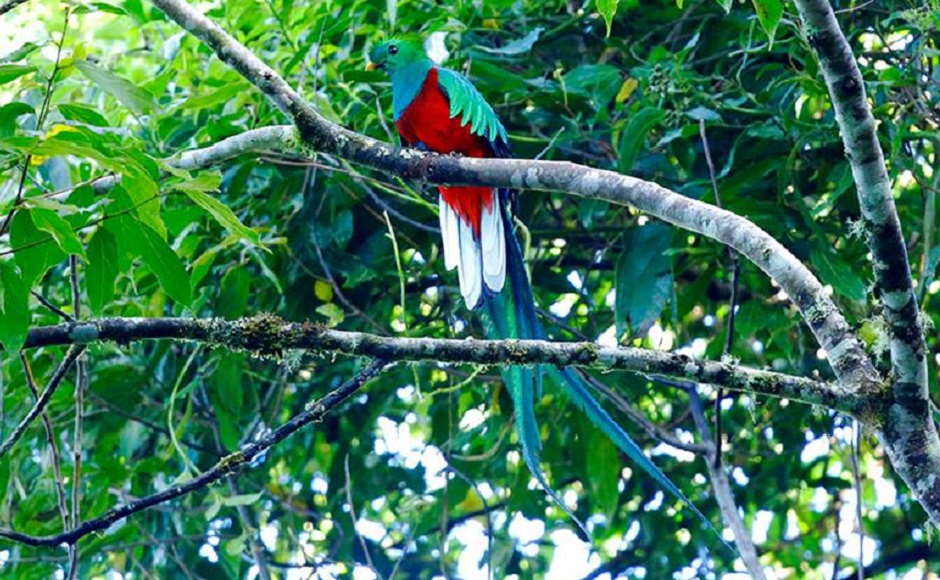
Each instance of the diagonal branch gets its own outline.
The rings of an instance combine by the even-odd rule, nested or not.
[[[890,347],[895,386],[901,396],[926,397],[927,371],[923,325],[914,291],[907,251],[893,196],[882,150],[877,138],[876,125],[867,100],[864,81],[851,48],[840,28],[828,0],[795,0],[810,40],[818,55],[821,68],[827,85],[855,182],[868,244],[871,251],[876,285],[890,332]]]
[[[24,348],[111,341],[123,344],[140,340],[169,339],[189,340],[237,351],[246,350],[273,357],[292,349],[378,358],[391,361],[430,361],[451,363],[504,364],[547,364],[561,367],[572,366],[610,370],[627,370],[648,374],[660,374],[724,386],[728,389],[775,397],[782,397],[824,406],[850,414],[864,414],[867,408],[859,392],[843,386],[790,375],[738,366],[730,363],[699,360],[680,354],[625,347],[607,347],[589,342],[553,342],[537,340],[473,340],[391,337],[329,329],[309,323],[289,323],[269,314],[233,320],[213,318],[110,318],[34,328],[30,331]]]
[[[856,184],[868,245],[872,256],[876,287],[879,293],[888,325],[892,367],[893,398],[879,410],[880,416],[872,423],[882,441],[894,467],[915,493],[936,524],[940,521],[940,437],[930,412],[927,385],[927,363],[923,325],[913,287],[907,251],[893,197],[882,151],[877,138],[876,127],[867,99],[863,80],[850,47],[835,18],[828,0],[795,0],[811,43],[816,49]]]
[[[428,154],[412,150],[403,151],[346,129],[326,120],[275,72],[219,26],[182,0],[150,0],[166,15],[206,44],[221,60],[235,69],[260,90],[294,122],[304,146],[376,168],[405,178],[425,178],[435,183],[470,184],[558,191],[634,207],[682,228],[708,236],[732,247],[760,267],[792,297],[820,344],[825,350],[836,375],[848,390],[880,391],[881,380],[855,335],[820,283],[804,265],[775,239],[746,219],[711,205],[688,198],[653,183],[615,173],[564,162],[505,159],[470,159]]]
[[[19,5],[24,3],[28,0],[10,0],[0,5],[0,16],[12,10]]]
[[[257,440],[242,447],[236,452],[223,458],[211,468],[198,476],[183,483],[109,511],[100,517],[89,520],[59,534],[48,536],[33,536],[0,528],[0,537],[35,547],[51,547],[63,544],[74,545],[82,538],[92,533],[105,530],[115,523],[133,514],[203,488],[226,477],[237,474],[269,449],[308,424],[318,421],[361,388],[366,382],[380,373],[389,364],[382,360],[374,360],[355,377],[337,388],[318,401],[308,404],[305,410]]]
[[[48,384],[36,401],[34,405],[13,431],[9,438],[0,445],[0,457],[6,454],[22,436],[33,421],[41,415],[69,369],[72,365],[85,350],[86,346],[73,344],[62,361],[55,370],[53,375]]]

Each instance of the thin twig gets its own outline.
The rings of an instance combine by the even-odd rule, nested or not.
[[[75,403],[75,411],[73,441],[72,447],[74,471],[72,479],[72,497],[70,521],[76,523],[80,521],[81,515],[80,511],[82,476],[82,451],[84,400],[84,392],[88,383],[87,362],[85,355],[80,355],[76,362],[76,378],[74,395]],[[81,296],[78,269],[78,257],[74,254],[69,256],[69,274],[72,297],[72,307],[75,318],[81,320]],[[69,544],[69,580],[77,579],[78,569],[78,544]]]
[[[347,308],[365,321],[376,330],[383,330],[382,326],[351,302],[345,295],[340,285],[334,276],[324,256],[317,237],[317,221],[325,197],[323,197],[313,218],[310,222],[311,233],[310,238],[319,264],[332,289],[337,300]],[[301,198],[307,202],[308,193],[312,190],[317,177],[316,168],[307,168]]]
[[[36,132],[41,131],[50,107],[52,94],[61,59],[62,49],[64,45],[69,22],[70,6],[64,5],[64,21],[61,36],[57,46],[57,51],[52,72],[48,79],[44,96],[36,124]],[[0,236],[6,233],[12,219],[23,199],[25,184],[32,158],[32,154],[28,153],[22,163],[20,179],[16,195],[11,208],[0,227]],[[0,15],[12,8],[17,0],[12,0],[11,4],[0,6]],[[5,6],[11,7],[4,10]]]
[[[858,580],[864,580],[864,576],[865,572],[863,559],[864,553],[864,533],[863,524],[861,478],[860,474],[859,457],[859,450],[861,442],[861,424],[856,420],[853,425],[853,438],[851,442],[851,462],[854,487],[856,494],[856,519],[858,528],[859,540],[859,564],[857,570],[857,576]]]
[[[268,450],[310,423],[317,422],[360,389],[366,382],[381,372],[390,363],[376,358],[353,378],[330,392],[318,401],[314,401],[307,405],[305,410],[255,441],[240,448],[237,452],[225,457],[208,470],[191,479],[154,494],[110,510],[101,516],[82,523],[63,533],[47,536],[35,536],[0,528],[0,537],[35,547],[50,547],[74,543],[94,532],[106,530],[116,522],[136,513],[204,488],[225,477],[236,475]]]
[[[171,432],[164,427],[154,422],[142,417],[133,414],[92,391],[87,392],[92,399],[105,406],[109,413],[115,413],[144,426],[158,433],[165,435],[169,438]],[[186,438],[178,438],[179,442],[191,449],[212,455],[216,457],[222,457],[225,455],[219,453],[217,449],[208,447]]]
[[[631,406],[624,397],[594,377],[586,373],[581,373],[587,382],[603,396],[611,401],[616,407],[644,430],[651,437],[655,440],[678,449],[699,455],[711,455],[712,448],[707,445],[682,442],[662,427],[653,423],[642,413]]]
[[[66,493],[61,471],[60,453],[53,426],[47,410],[44,409],[41,414],[52,456],[54,480],[57,496],[58,507],[63,523],[63,529],[69,529],[70,523],[70,515],[66,503]],[[20,358],[24,373],[26,384],[38,402],[40,394],[36,385],[31,366],[24,352],[20,352]]]
[[[713,457],[706,457],[705,463],[708,469],[713,490],[723,516],[724,520],[733,532],[735,545],[744,564],[751,576],[758,580],[765,580],[764,570],[759,561],[757,550],[750,536],[738,510],[730,483],[721,466]],[[689,392],[690,405],[694,421],[700,432],[705,445],[710,448],[709,454],[718,454],[717,444],[712,438],[704,414],[702,402],[696,390],[692,388]]]
[[[725,344],[723,348],[723,358],[731,355],[732,348],[735,334],[734,330],[737,302],[738,289],[740,274],[740,267],[737,252],[728,245],[727,249],[732,273],[732,284]],[[707,136],[705,120],[700,118],[699,123],[700,138],[702,143],[711,183],[717,207],[722,207],[715,169]],[[721,404],[724,397],[724,390],[719,385],[715,403],[715,427],[716,451],[714,458],[716,466],[720,468],[722,460],[722,442],[723,438]]]
[[[254,563],[258,570],[258,575],[261,580],[270,580],[271,576],[267,564],[267,559],[264,546],[257,535],[258,530],[247,507],[239,503],[236,507],[236,511],[241,522],[242,529],[247,533],[247,541],[253,557]],[[209,416],[211,429],[218,449],[222,456],[227,451],[222,442],[218,417],[211,405],[206,405],[206,412]],[[229,478],[227,483],[230,493],[234,496],[241,495],[238,484],[234,478]],[[205,395],[204,399],[208,400],[208,395]]]
[[[55,370],[53,375],[45,389],[37,399],[35,404],[17,426],[11,435],[0,446],[0,457],[4,456],[16,443],[22,436],[30,425],[43,411],[67,372],[75,361],[86,349],[85,345],[71,345],[65,357]]]
[[[31,293],[42,305],[67,322],[71,322],[75,320],[72,316],[65,312],[43,296],[42,294],[36,291],[31,291]]]
[[[479,498],[483,506],[483,511],[485,515],[487,543],[487,558],[488,578],[492,580],[494,576],[493,561],[493,537],[494,533],[492,520],[491,507],[475,481],[448,463],[447,470],[453,473],[471,487]],[[412,533],[415,533],[413,528]]]
[[[352,522],[354,533],[363,551],[368,566],[379,579],[381,580],[383,577],[375,566],[368,546],[364,538],[359,531],[356,525],[358,516],[353,499],[351,488],[351,479],[349,467],[349,455],[347,454],[344,459],[345,487],[345,492],[351,520]]]

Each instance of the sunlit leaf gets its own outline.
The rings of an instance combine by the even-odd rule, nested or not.
[[[81,242],[77,237],[71,226],[65,220],[52,210],[36,208],[31,210],[32,219],[38,229],[51,235],[55,242],[63,252],[70,254],[75,254],[84,257],[85,253],[84,248]]]
[[[619,3],[619,0],[597,0],[597,7],[606,24],[606,33],[609,38],[611,31],[611,27],[613,19],[616,14]]]
[[[757,14],[758,19],[768,38],[772,47],[776,31],[782,17],[783,11],[782,0],[752,0]]]
[[[865,283],[841,257],[822,247],[814,246],[811,252],[810,259],[813,265],[817,270],[823,282],[832,286],[835,291],[841,295],[854,301],[864,301],[866,297]]]
[[[23,277],[24,283],[31,288],[49,269],[65,260],[66,255],[55,242],[51,235],[38,229],[32,218],[31,210],[16,211],[11,224],[11,240],[14,251],[14,259]]]
[[[17,64],[0,64],[0,85],[3,85],[36,70],[37,67]]]
[[[126,79],[94,64],[86,60],[76,60],[74,65],[85,77],[104,91],[112,95],[126,107],[138,115],[148,113],[158,108],[157,104],[152,95]]]
[[[59,112],[68,120],[83,123],[89,125],[101,127],[108,127],[109,123],[101,113],[94,108],[79,104],[60,104],[58,107]]]
[[[185,182],[175,185],[174,188],[184,193],[187,197],[213,217],[218,223],[232,234],[249,242],[258,247],[262,247],[258,234],[243,224],[231,209],[213,196],[205,193],[218,188],[220,175],[205,171],[197,180]]]

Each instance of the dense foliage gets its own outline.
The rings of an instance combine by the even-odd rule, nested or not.
[[[192,172],[171,169],[160,160],[254,128],[288,122],[258,91],[142,0],[72,3],[31,0],[0,17],[0,219],[14,216],[0,243],[0,440],[5,439],[36,399],[26,386],[26,367],[42,388],[65,351],[57,347],[14,353],[28,328],[62,320],[29,290],[74,316],[242,316],[262,313],[352,330],[415,337],[482,337],[481,321],[466,309],[440,254],[435,188],[385,176],[316,152],[262,152]],[[359,132],[394,142],[387,85],[380,74],[363,71],[366,47],[393,31],[421,32],[448,65],[467,74],[500,114],[518,157],[568,160],[636,175],[750,218],[812,267],[885,367],[882,322],[870,296],[868,251],[853,225],[860,215],[851,175],[811,44],[790,6],[767,0],[744,3],[642,1],[603,2],[498,0],[493,2],[228,0],[202,9],[297,87],[329,118]],[[626,461],[549,383],[538,407],[548,477],[593,529],[594,546],[581,544],[570,521],[534,486],[517,450],[509,401],[495,368],[400,363],[323,422],[285,441],[231,484],[216,485],[139,514],[80,543],[80,578],[115,572],[137,577],[244,577],[255,560],[251,544],[258,531],[272,574],[368,575],[369,565],[386,577],[472,576],[481,568],[524,577],[612,572],[638,578],[715,577],[734,570],[733,557],[708,530]],[[90,346],[80,418],[75,421],[74,370],[48,406],[57,454],[39,420],[0,462],[0,526],[39,536],[62,530],[54,470],[72,494],[75,452],[82,454],[79,494],[82,520],[195,475],[354,374],[363,361],[289,353],[269,358],[168,341]],[[750,263],[740,259],[739,305],[729,354],[725,350],[733,285],[731,259],[725,247],[630,211],[562,195],[523,192],[518,203],[537,298],[554,339],[580,338],[686,352],[807,376],[830,376],[823,354],[787,297]],[[851,419],[794,402],[734,396],[721,401],[725,468],[765,565],[781,577],[828,578],[855,568],[858,558]],[[935,271],[940,252],[935,235],[940,97],[940,6],[915,2],[839,3],[837,15],[863,67],[925,311],[937,323]],[[858,456],[866,563],[873,573],[937,569],[923,511],[895,476],[876,441],[862,434]],[[598,376],[650,419],[684,441],[700,440],[684,390],[627,372]],[[622,422],[664,470],[720,529],[721,519],[702,458],[656,442],[621,413]],[[43,579],[67,566],[67,552],[0,542],[0,572]],[[120,172],[122,185],[101,193],[89,181]],[[710,421],[717,390],[701,386]],[[935,387],[937,342],[931,336],[931,385]]]

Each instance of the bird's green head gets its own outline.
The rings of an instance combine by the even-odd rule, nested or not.
[[[416,36],[403,36],[390,39],[373,46],[369,53],[369,63],[366,70],[379,69],[391,74],[400,69],[419,62],[430,60],[424,48],[422,40]]]

